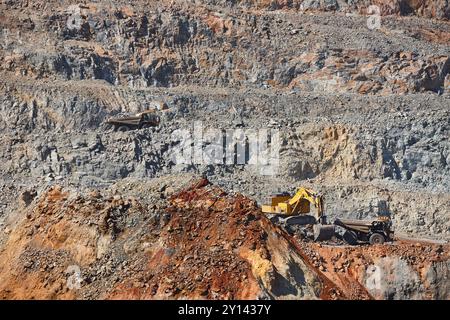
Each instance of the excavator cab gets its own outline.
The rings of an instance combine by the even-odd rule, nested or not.
[[[311,209],[311,204],[313,204],[317,212],[315,217],[319,222],[324,215],[323,208],[323,197],[318,193],[307,188],[301,187],[292,197],[288,194],[279,194],[272,197],[269,205],[262,205],[262,212],[270,214],[274,214],[288,216],[304,215],[310,213]]]
[[[290,215],[301,214],[305,214],[310,212],[310,202],[304,199],[300,199],[297,207],[290,205],[288,201],[291,197],[290,195],[282,194],[278,194],[273,196],[272,196],[270,200],[271,204],[269,205],[263,205],[262,210],[263,212],[268,213],[279,214]]]

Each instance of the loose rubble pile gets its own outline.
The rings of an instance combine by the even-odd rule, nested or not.
[[[177,191],[180,186],[173,179],[147,184],[152,198],[161,198],[156,202],[147,202],[139,188],[130,183],[124,188],[118,185],[113,190],[76,192],[55,186],[33,202],[23,215],[18,218],[4,249],[0,254],[0,298],[91,299],[167,299],[177,298],[214,299],[403,299],[407,298],[448,299],[448,245],[410,244],[397,243],[372,247],[339,247],[305,242],[290,236],[263,217],[254,201],[238,194],[228,194],[205,179],[198,180],[185,190]],[[369,280],[374,267],[383,271],[380,287],[371,287]],[[169,191],[159,186],[170,182],[177,186]]]
[[[17,222],[1,254],[0,275],[1,282],[0,293],[1,298],[154,298],[199,298],[242,299],[295,298],[314,299],[326,296],[330,298],[343,297],[338,288],[309,265],[287,240],[274,233],[262,220],[258,209],[253,201],[240,195],[229,195],[204,179],[197,182],[191,187],[167,198],[164,194],[165,190],[156,190],[154,195],[164,199],[160,205],[141,203],[136,197],[120,195],[107,196],[96,190],[81,194],[56,187],[50,188],[40,199],[36,200]],[[71,288],[68,284],[72,277],[71,270],[79,270],[79,287]]]
[[[272,1],[132,1],[85,2],[73,1],[9,0],[0,2],[0,194],[0,256],[5,257],[0,268],[2,297],[115,298],[249,297],[306,298],[436,298],[446,296],[437,284],[447,273],[443,262],[430,262],[412,284],[393,278],[388,287],[397,292],[365,290],[362,276],[350,264],[343,269],[360,275],[338,281],[326,257],[310,260],[289,236],[273,239],[262,219],[244,220],[273,193],[294,191],[301,184],[325,194],[325,212],[331,221],[335,218],[370,219],[381,212],[391,216],[396,234],[445,241],[450,240],[450,106],[449,1],[319,0]],[[214,164],[191,161],[178,163],[174,157],[183,137],[173,135],[178,128],[192,133],[200,125],[204,129],[274,130],[280,133],[279,167],[273,172],[258,164]],[[206,209],[192,209],[188,198],[180,202],[168,199],[195,177],[204,176],[231,196]],[[140,112],[164,103],[168,106],[158,127],[116,133],[104,125],[107,118]],[[280,275],[266,271],[268,257],[276,251],[282,261],[292,261],[311,276],[306,288],[299,284],[297,266],[275,265]],[[73,264],[81,264],[83,290],[68,290],[60,277]],[[204,267],[201,281],[159,269],[193,268],[193,261]],[[409,263],[400,258],[381,265],[403,269],[410,275]],[[227,235],[210,219],[209,214],[239,232]],[[204,253],[216,234],[226,238],[210,253]],[[217,188],[197,195],[194,203],[208,202]],[[209,280],[212,264],[222,273],[221,279]],[[189,217],[198,216],[210,222],[196,227]],[[205,249],[193,260],[187,250],[196,247]],[[164,251],[180,241],[186,242],[186,249]],[[236,214],[224,217],[218,205],[223,205]],[[264,249],[255,256],[255,244],[246,242],[247,236]],[[376,261],[379,253],[368,251],[368,261]],[[263,229],[270,236],[257,242]],[[308,244],[313,252],[327,249]],[[205,148],[213,143],[206,138],[201,145]],[[369,22],[380,21],[379,27],[371,28]],[[152,256],[154,272],[147,271]],[[234,208],[234,202],[242,202],[243,208]],[[366,253],[366,247],[350,251]],[[347,290],[345,280],[353,285]]]
[[[449,245],[444,245],[421,243],[405,243],[399,242],[382,246],[343,247],[301,242],[303,250],[319,269],[332,281],[351,299],[371,298],[380,299],[440,299],[445,300],[449,298],[449,284],[448,280],[449,264]]]

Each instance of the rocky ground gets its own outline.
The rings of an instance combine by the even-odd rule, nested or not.
[[[326,214],[330,217],[368,218],[384,212],[392,217],[396,234],[445,241],[450,240],[450,6],[447,1],[320,0],[288,1],[135,1],[131,6],[128,1],[0,1],[0,159],[0,284],[0,294],[5,298],[307,298],[448,299],[448,245],[399,243],[374,248],[332,247],[299,241],[279,234],[258,215],[257,207],[278,191],[293,191],[302,184],[324,193]],[[194,130],[194,122],[206,129],[278,130],[281,139],[277,172],[268,172],[265,166],[249,164],[174,163],[174,155],[181,139],[174,137],[174,129]],[[113,115],[140,112],[163,102],[170,108],[162,113],[159,127],[116,133],[104,125],[104,121]],[[67,288],[65,271],[71,264],[81,267],[82,288],[75,290]],[[175,194],[203,176],[216,185],[191,196]],[[376,290],[367,285],[367,271],[375,265],[389,275]],[[377,5],[381,16],[367,15],[370,5]],[[188,273],[195,265],[200,274]],[[231,196],[223,198],[218,188]]]
[[[54,186],[15,216],[15,220],[10,222],[11,230],[0,254],[0,297],[4,299],[175,299],[182,298],[207,299],[448,299],[449,245],[399,242],[378,246],[334,246],[309,242],[291,236],[274,225],[262,215],[256,202],[239,194],[228,193],[202,179],[186,175],[181,183],[179,177],[154,178],[146,183],[123,180],[104,191],[84,191]]]

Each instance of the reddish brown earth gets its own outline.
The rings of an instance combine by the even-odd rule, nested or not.
[[[343,246],[343,247],[324,245],[317,243],[308,243],[302,242],[300,246],[314,264],[318,268],[351,299],[383,299],[387,287],[400,280],[401,276],[397,275],[392,276],[388,265],[403,260],[410,268],[404,271],[404,276],[409,277],[409,272],[418,276],[418,280],[425,284],[421,298],[428,299],[448,299],[448,291],[441,295],[433,289],[427,276],[436,265],[449,263],[449,245],[397,242],[393,244],[370,246]],[[365,289],[368,279],[367,270],[371,270],[375,265],[381,268],[380,288],[371,290]],[[444,276],[443,287],[448,290],[448,281]]]
[[[5,0],[0,2],[0,130],[0,241],[0,298],[83,299],[218,299],[237,298],[316,299],[450,299],[448,245],[396,243],[376,247],[315,244],[296,239],[269,223],[256,204],[278,190],[293,193],[298,186],[307,186],[326,195],[326,214],[330,219],[371,217],[383,211],[390,214],[397,232],[412,236],[450,242],[450,112],[449,106],[450,88],[450,2],[446,0],[207,0],[197,1],[175,0],[141,1]],[[197,122],[203,122],[205,129],[275,129],[280,131],[279,171],[266,176],[268,169],[249,164],[174,164],[174,155],[184,139],[174,138],[174,130],[191,128]],[[169,106],[158,127],[116,133],[104,123],[110,117],[135,114],[160,104]],[[193,175],[206,176],[224,190],[203,181],[188,188]],[[371,5],[379,6],[380,15],[368,12]]]
[[[150,290],[137,291],[127,282],[112,292],[110,298],[163,298],[254,299],[266,296],[274,298],[283,296],[285,290],[291,289],[293,294],[301,284],[289,278],[274,259],[284,259],[287,253],[299,261],[294,267],[302,268],[307,280],[306,286],[313,288],[312,296],[304,296],[304,298],[338,298],[342,293],[324,276],[312,268],[286,239],[276,234],[276,230],[260,214],[255,202],[240,195],[230,196],[221,189],[209,185],[208,181],[203,179],[190,188],[175,195],[170,199],[171,205],[168,210],[172,218],[161,233],[164,245],[155,251],[148,264],[152,276],[148,284]],[[293,282],[289,285],[282,283],[282,279]],[[312,288],[302,288],[307,292]]]
[[[145,218],[133,225],[137,220],[147,215],[138,200],[120,196],[104,197],[95,191],[82,196],[54,187],[41,197],[33,209],[29,209],[22,221],[18,221],[0,254],[0,294],[3,299],[44,298],[72,299],[77,298],[138,299],[171,298],[219,299],[292,298],[316,299],[322,297],[337,298],[341,295],[338,289],[308,264],[289,242],[266,227],[254,201],[239,195],[231,196],[202,180],[190,188],[171,197],[164,213],[163,222]],[[82,284],[79,290],[70,290],[67,285],[67,268],[72,265],[78,265],[82,271]]]
[[[0,253],[0,298],[7,299],[35,298],[40,299],[179,299],[183,298],[204,299],[255,299],[260,298],[293,299],[385,299],[383,288],[376,291],[366,289],[367,271],[374,264],[388,272],[389,262],[404,261],[409,273],[418,275],[423,284],[422,298],[439,298],[441,287],[428,283],[430,270],[435,264],[448,262],[448,246],[436,245],[400,243],[377,246],[339,247],[301,241],[274,226],[260,212],[254,201],[239,194],[229,194],[203,179],[190,187],[169,197],[159,219],[149,214],[148,207],[137,198],[120,195],[108,196],[96,191],[79,194],[53,186],[34,203],[25,209],[22,219],[17,221]],[[75,265],[81,269],[80,288],[69,288],[67,267]],[[395,277],[382,283],[383,287],[395,286],[399,280]]]

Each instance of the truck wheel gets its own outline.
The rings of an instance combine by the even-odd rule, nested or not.
[[[119,126],[117,129],[118,132],[125,132],[129,130],[129,127],[125,126]]]
[[[351,231],[346,231],[343,235],[343,240],[347,243],[351,245],[356,245],[358,242],[357,236],[355,232]]]
[[[385,237],[381,234],[377,233],[373,233],[369,238],[369,243],[372,244],[383,244],[385,241]]]

